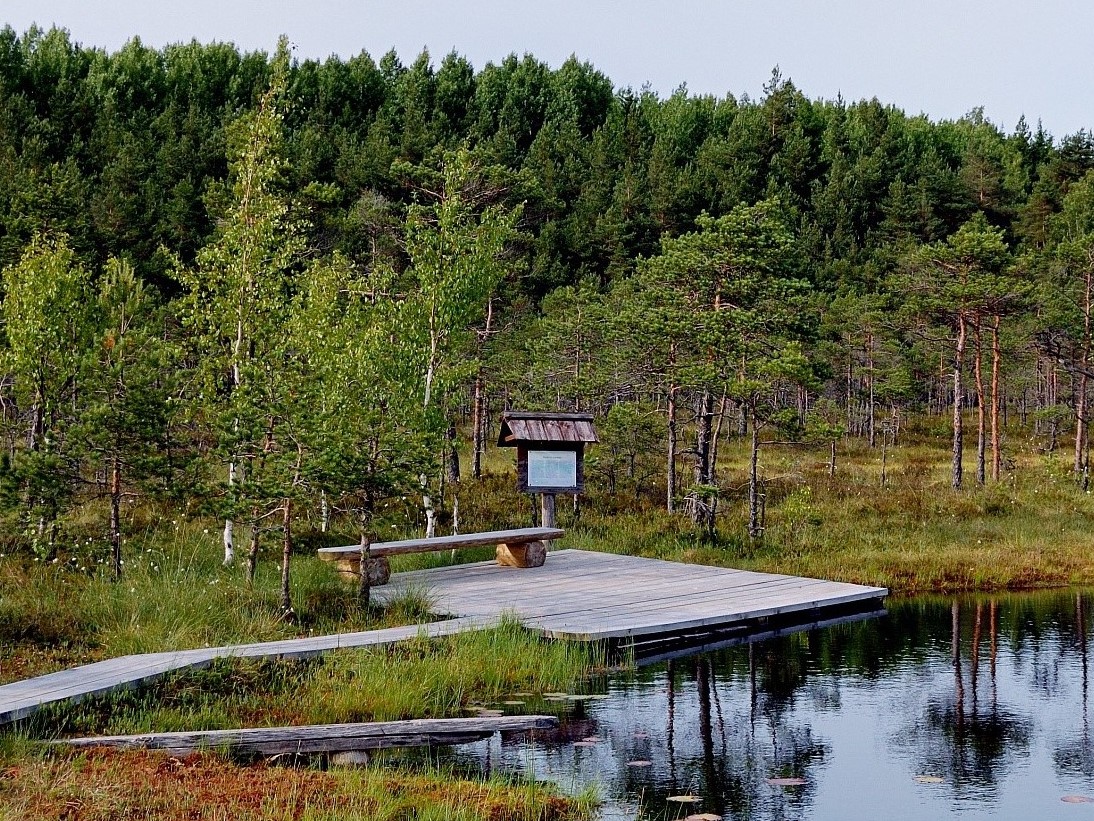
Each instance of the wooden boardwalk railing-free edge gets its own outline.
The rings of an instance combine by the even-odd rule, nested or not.
[[[756,632],[764,632],[765,620],[791,618],[814,622],[849,606],[880,607],[886,589],[804,578],[685,564],[621,555],[574,550],[553,551],[546,565],[520,570],[490,562],[451,566],[397,575],[390,586],[375,591],[378,598],[396,595],[407,588],[426,588],[438,611],[455,617],[447,621],[355,633],[118,658],[0,686],[0,725],[24,719],[48,704],[81,699],[144,683],[173,671],[201,668],[219,657],[301,658],[341,648],[381,646],[421,635],[440,636],[492,626],[509,614],[548,638],[575,640],[635,640],[641,637],[709,630],[722,626],[751,624]]]

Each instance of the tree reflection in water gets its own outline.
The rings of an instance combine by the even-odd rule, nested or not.
[[[892,603],[888,618],[799,633],[702,655],[684,656],[612,680],[605,700],[561,706],[529,704],[529,709],[559,709],[581,725],[514,753],[509,762],[565,784],[600,784],[607,799],[605,819],[673,818],[698,811],[736,819],[871,818],[892,815],[926,821],[966,808],[973,817],[1051,817],[1063,794],[1094,793],[1094,745],[1088,723],[1088,620],[1083,595],[1033,594],[977,599],[918,599]],[[682,812],[666,798],[685,792],[700,794],[703,802]],[[571,739],[596,734],[604,744],[576,746]],[[801,786],[771,785],[771,777],[805,779]],[[920,776],[933,776],[943,783],[918,783]],[[650,761],[650,766],[628,767],[636,758]]]
[[[1091,741],[1089,727],[1088,703],[1089,683],[1088,656],[1088,637],[1084,602],[1082,593],[1076,593],[1074,597],[1075,626],[1074,633],[1074,647],[1079,654],[1081,662],[1081,729],[1075,736],[1061,740],[1054,753],[1054,764],[1060,773],[1077,774],[1094,780],[1094,745]]]

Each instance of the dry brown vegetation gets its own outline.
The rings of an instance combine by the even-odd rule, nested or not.
[[[238,766],[212,753],[177,757],[159,753],[97,750],[82,754],[27,758],[0,768],[0,820],[16,821],[113,821],[117,819],[211,820],[318,819],[430,819],[458,821],[564,821],[581,817],[578,804],[530,785],[511,786],[496,782],[477,782],[444,777],[443,773],[364,771],[323,771],[266,765]]]

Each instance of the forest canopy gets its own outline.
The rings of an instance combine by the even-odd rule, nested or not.
[[[283,537],[286,612],[292,524],[304,515],[346,515],[367,538],[377,503],[396,494],[416,493],[432,529],[445,483],[460,480],[459,450],[477,478],[489,421],[504,407],[594,411],[607,431],[594,472],[606,490],[647,493],[670,510],[685,508],[711,534],[721,493],[717,456],[720,437],[750,437],[748,535],[762,538],[760,448],[788,440],[832,448],[845,436],[892,440],[908,413],[945,414],[960,487],[967,412],[975,412],[978,483],[998,479],[1006,467],[1006,416],[1032,417],[1052,435],[1075,432],[1074,470],[1085,483],[1094,260],[1094,136],[1085,131],[1057,139],[1021,120],[1009,134],[975,109],[958,121],[931,121],[877,101],[811,100],[775,69],[759,100],[618,88],[591,64],[572,58],[556,69],[528,54],[478,68],[456,53],[403,63],[396,54],[296,61],[283,42],[272,55],[195,42],[151,50],[135,38],[115,54],[80,46],[61,29],[17,31],[0,30],[0,269],[3,275],[3,499],[29,548],[50,556],[72,506],[89,497],[111,498],[109,539],[120,575],[120,505],[125,497],[151,497],[225,518],[225,560],[234,561],[237,521],[248,534],[251,573],[262,532]]]

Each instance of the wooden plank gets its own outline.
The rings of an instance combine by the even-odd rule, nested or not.
[[[564,605],[572,605],[572,609],[586,611],[624,607],[637,598],[660,603],[676,599],[684,600],[710,593],[727,597],[732,595],[735,601],[758,592],[784,587],[793,589],[831,583],[797,577],[698,567],[699,572],[680,575],[658,567],[642,567],[644,571],[656,570],[660,572],[627,573],[623,576],[624,584],[614,585],[609,582],[620,579],[620,567],[583,572],[577,577],[570,576],[555,563],[549,576],[539,575],[514,588],[503,586],[497,574],[487,569],[471,578],[447,576],[430,590],[440,607],[451,606],[458,611],[466,613],[469,600],[477,603],[479,610],[501,603],[519,602],[519,612],[531,618],[565,611]],[[669,563],[648,560],[655,566]],[[567,551],[552,554],[556,559]]]
[[[728,637],[724,633],[712,632],[697,641],[676,644],[668,643],[659,643],[645,652],[640,644],[636,646],[635,661],[638,667],[648,666],[672,659],[690,656],[700,653],[707,653],[797,633],[810,631],[868,620],[885,615],[885,610],[875,610],[838,617],[790,624],[771,630],[744,633]]]
[[[491,626],[508,613],[549,637],[594,640],[719,628],[790,614],[819,619],[826,610],[880,600],[888,593],[884,589],[790,576],[683,564],[623,555],[563,549],[550,553],[545,567],[516,570],[485,562],[398,574],[389,587],[373,590],[379,600],[410,588],[420,588],[437,603],[435,608],[458,618],[427,625],[115,659],[56,674],[0,687],[0,724],[28,715],[43,704],[68,699],[73,700],[154,679],[168,671],[208,665],[213,658],[236,657],[301,658],[345,647],[370,646],[403,640],[419,634],[434,636]],[[451,538],[516,541],[513,532],[541,536],[543,529],[528,528]],[[340,549],[354,553],[358,546]]]
[[[495,620],[465,618],[381,630],[185,651],[125,656],[0,686],[0,724],[15,722],[28,717],[46,705],[67,701],[77,703],[83,699],[145,684],[170,673],[207,667],[214,659],[235,657],[280,658],[305,658],[333,650],[385,645],[421,636],[436,637],[490,626]]]
[[[160,733],[63,739],[51,743],[75,748],[104,747],[123,749],[152,749],[182,755],[201,750],[214,749],[243,755],[274,755],[284,753],[310,754],[407,746],[444,745],[485,738],[495,733],[555,729],[560,722],[553,716],[533,715],[481,718],[429,719],[402,721]]]
[[[560,567],[555,554],[549,554],[548,566],[529,570],[514,589],[519,589],[522,597],[546,598],[578,592],[625,597],[640,589],[649,588],[686,594],[689,588],[704,589],[713,586],[729,591],[756,585],[811,583],[817,581],[793,577],[736,572],[681,574],[644,572],[640,573],[622,571],[616,567],[576,571],[572,568]],[[496,588],[505,581],[492,565],[479,573],[436,575],[430,589],[433,595],[441,596],[450,591],[487,592]],[[430,577],[403,573],[404,578],[396,577],[395,588],[426,582]]]
[[[788,613],[817,611],[852,603],[872,601],[880,597],[857,593],[848,595],[808,601],[792,602],[766,607],[758,607],[747,612],[734,614],[716,613],[690,618],[665,619],[638,613],[629,621],[620,623],[582,624],[571,621],[550,625],[543,625],[542,631],[546,637],[590,641],[679,632],[730,624],[736,621],[753,620]]]
[[[539,619],[573,614],[593,618],[602,613],[622,614],[635,608],[654,610],[705,607],[726,611],[727,590],[714,579],[703,587],[693,586],[670,595],[664,595],[662,588],[646,586],[638,590],[601,591],[600,605],[588,606],[588,593],[580,592],[543,602],[530,596],[520,605],[520,611],[526,618]],[[753,601],[768,601],[774,596],[788,595],[803,598],[806,590],[813,590],[817,585],[804,586],[788,581],[776,581],[768,583],[754,583],[746,590],[734,588],[733,606],[728,608],[728,612],[747,610]]]
[[[523,544],[533,541],[549,541],[561,538],[566,531],[556,528],[520,528],[508,530],[426,538],[401,540],[373,544],[370,548],[370,556],[374,558],[450,549],[495,545],[500,543],[515,544]],[[360,545],[320,548],[318,552],[321,558],[343,554],[360,554]]]

